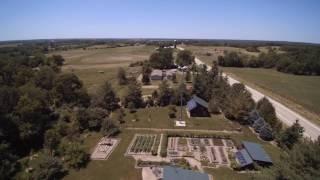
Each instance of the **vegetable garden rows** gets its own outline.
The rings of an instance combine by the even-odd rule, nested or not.
[[[157,137],[157,135],[136,135],[136,136],[132,145],[130,149],[130,153],[151,153],[153,146]]]

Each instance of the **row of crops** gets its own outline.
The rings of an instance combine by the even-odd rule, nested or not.
[[[152,149],[154,142],[157,136],[155,135],[137,135],[134,141],[134,142],[131,147],[130,150],[131,153],[150,153]]]
[[[152,155],[156,156],[158,153],[158,149],[160,144],[160,140],[161,136],[159,134],[156,138],[155,143],[152,149]]]

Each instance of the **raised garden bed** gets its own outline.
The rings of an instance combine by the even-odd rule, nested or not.
[[[142,135],[138,134],[140,135],[136,135],[130,148],[129,154],[130,153],[134,154],[145,153],[151,153],[152,150],[155,143],[155,142],[157,135],[144,134]]]

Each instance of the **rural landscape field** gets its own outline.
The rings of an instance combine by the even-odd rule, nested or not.
[[[200,0],[196,1],[148,1],[144,0],[102,1],[98,0],[84,1],[47,1],[33,0],[25,1],[12,0],[2,2],[0,8],[0,65],[0,180],[241,180],[320,180],[320,30],[320,2],[315,0],[300,1],[296,0],[270,1],[249,0],[237,1]]]
[[[223,71],[235,78],[245,83],[258,88],[269,96],[274,97],[291,108],[308,117],[316,123],[320,123],[319,98],[319,93],[318,89],[320,81],[319,76],[298,76],[279,72],[272,69],[250,68],[240,68],[224,67]],[[223,55],[225,51],[232,51],[251,56],[258,56],[260,52],[248,52],[245,48],[241,48],[217,46],[183,46],[186,48],[191,50],[202,60],[209,65],[213,61],[217,61],[219,55]],[[285,52],[279,50],[279,46],[273,46],[269,48],[274,48],[280,54]],[[269,47],[258,47],[261,53],[266,51]],[[207,53],[212,53],[212,56],[208,56]]]

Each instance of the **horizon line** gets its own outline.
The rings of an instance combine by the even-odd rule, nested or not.
[[[285,40],[267,40],[247,39],[239,39],[236,38],[234,39],[205,38],[173,38],[165,37],[167,38],[153,37],[97,37],[99,38],[91,37],[73,37],[69,38],[38,38],[22,39],[2,40],[0,40],[0,43],[10,42],[29,41],[36,41],[55,40],[113,40],[111,39],[118,40],[198,40],[202,41],[206,40],[217,41],[243,41],[262,42],[267,42],[286,43],[307,44],[314,45],[320,45],[320,43],[312,42],[295,41]]]

